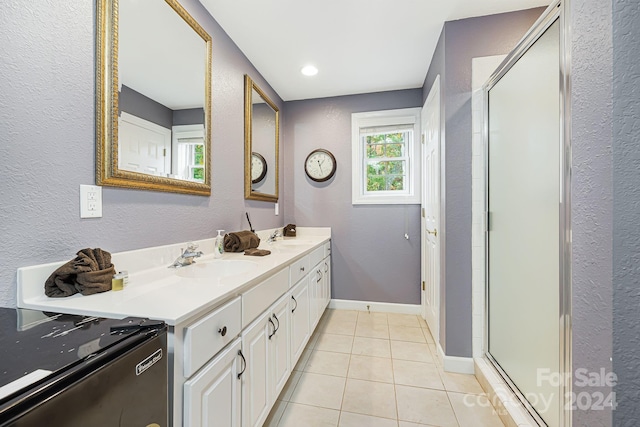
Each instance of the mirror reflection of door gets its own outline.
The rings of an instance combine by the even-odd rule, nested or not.
[[[204,180],[205,91],[206,43],[174,9],[164,1],[143,2],[131,1],[119,1],[118,42],[119,101],[120,123],[125,126],[119,128],[119,168],[146,174],[200,182]],[[182,136],[180,144],[172,133],[176,128],[182,132],[184,126],[196,126],[198,135]]]

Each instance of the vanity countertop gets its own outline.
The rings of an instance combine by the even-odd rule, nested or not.
[[[261,238],[260,248],[271,250],[271,254],[263,257],[246,256],[242,253],[225,253],[221,259],[213,259],[213,239],[195,241],[206,255],[196,259],[195,265],[173,269],[167,268],[180,253],[181,247],[185,247],[184,243],[111,254],[112,261],[118,271],[128,270],[130,281],[123,291],[112,291],[86,296],[79,294],[64,298],[50,298],[44,295],[44,283],[47,277],[66,261],[18,268],[17,307],[82,315],[90,315],[111,318],[123,318],[128,316],[143,317],[164,321],[168,324],[174,326],[193,318],[257,284],[274,273],[284,268],[329,240],[331,236],[331,228],[314,228],[298,227],[297,238],[286,238],[273,244],[266,243],[270,230],[258,233]],[[240,260],[254,263],[248,271],[225,277],[214,278],[184,277],[190,275],[188,270],[228,260]]]

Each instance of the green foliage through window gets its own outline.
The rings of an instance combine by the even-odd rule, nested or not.
[[[366,145],[366,153],[367,187],[367,192],[384,191],[400,191],[405,190],[406,170],[406,154],[409,132],[397,132],[369,134],[363,137]]]

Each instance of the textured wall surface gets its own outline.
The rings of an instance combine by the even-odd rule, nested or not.
[[[528,10],[461,20],[446,22],[423,89],[423,99],[427,96],[437,74],[444,73],[441,77],[442,116],[444,121],[443,144],[442,186],[441,245],[441,272],[444,290],[441,294],[441,322],[440,341],[446,354],[452,356],[470,357],[472,353],[472,297],[471,278],[472,184],[471,177],[472,155],[472,110],[471,106],[472,84],[471,77],[473,57],[507,54],[525,34],[545,9],[536,8]],[[444,47],[444,57],[441,50],[441,43]]]
[[[640,290],[640,77],[640,3],[626,0],[613,0],[613,197],[613,368],[619,379],[619,383],[615,390],[617,394],[619,406],[613,413],[613,426],[628,427],[639,425],[640,416]]]
[[[98,247],[114,252],[212,237],[217,229],[235,230],[248,227],[243,213],[249,210],[255,229],[271,228],[282,225],[283,212],[275,217],[272,203],[245,201],[243,196],[244,108],[244,74],[248,72],[278,105],[282,106],[281,100],[197,0],[181,0],[182,4],[213,38],[212,126],[213,180],[211,197],[193,196],[103,187],[103,219],[79,219],[79,185],[95,183],[94,79],[95,2],[75,2],[8,0],[0,6],[0,181],[0,306],[15,306],[17,267],[71,259],[83,247]]]
[[[572,333],[573,369],[586,369],[591,372],[598,372],[602,368],[611,371],[612,301],[612,187],[611,152],[612,130],[612,72],[611,3],[597,0],[571,0],[570,5],[570,23],[573,31],[571,45],[572,67],[572,197],[571,213],[572,219],[572,300],[573,328]],[[574,425],[595,427],[611,425],[611,410],[576,410],[573,415]],[[607,387],[589,388],[574,386],[574,393],[609,392]]]
[[[286,179],[286,222],[303,225],[332,226],[332,297],[339,299],[416,304],[420,304],[420,205],[352,205],[351,200],[351,113],[414,107],[421,107],[421,89],[409,90],[291,102],[285,103]],[[307,178],[303,166],[306,157],[314,148],[325,148],[333,153],[337,161],[337,172],[332,179],[324,183],[316,183]],[[404,233],[409,233],[410,239],[405,241]]]

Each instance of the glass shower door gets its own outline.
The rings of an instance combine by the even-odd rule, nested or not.
[[[488,90],[489,117],[488,122],[488,262],[488,354],[545,422],[552,427],[560,426],[562,396],[557,375],[561,372],[560,355],[560,252],[561,149],[560,27],[557,19]]]

